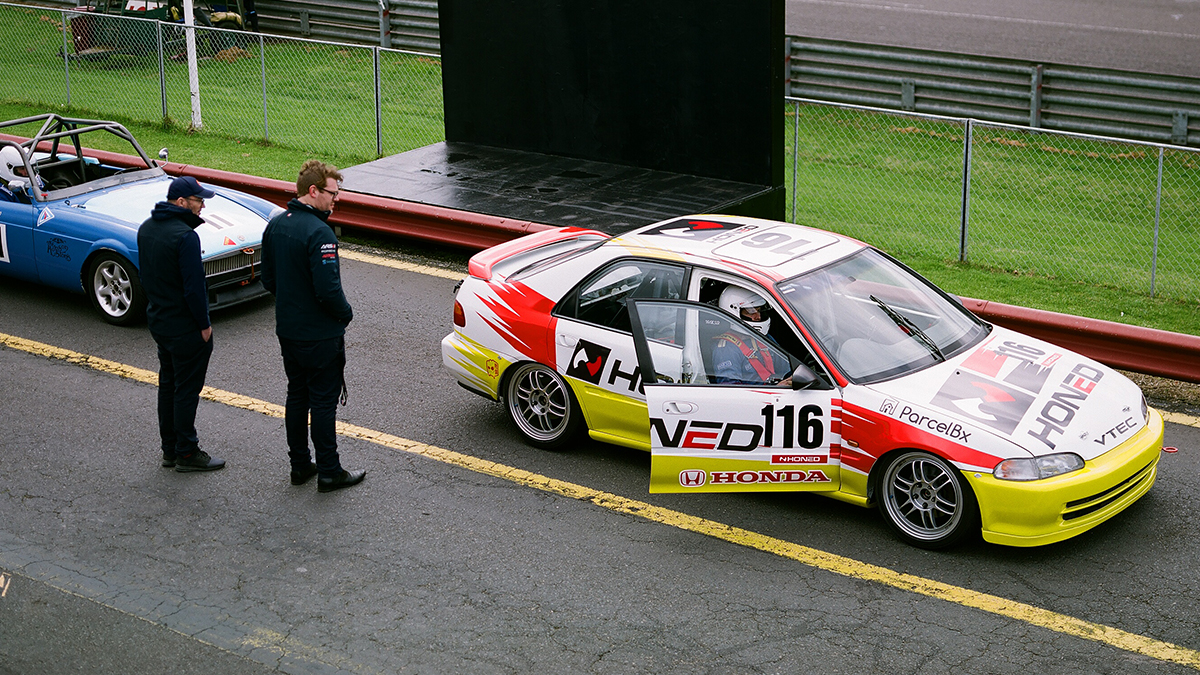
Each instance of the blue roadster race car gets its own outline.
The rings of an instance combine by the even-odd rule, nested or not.
[[[116,122],[69,118],[49,114],[0,122],[0,130],[29,140],[12,140],[15,136],[0,137],[0,274],[86,294],[103,319],[118,326],[136,323],[143,318],[147,301],[138,276],[137,230],[157,201],[164,201],[171,178],[156,161],[150,159],[129,132]],[[262,233],[269,218],[282,210],[261,198],[208,184],[218,194],[206,203],[198,229],[211,308],[224,307],[265,295],[259,275]],[[85,147],[113,147],[114,138],[141,160],[136,167],[114,166],[85,155]]]

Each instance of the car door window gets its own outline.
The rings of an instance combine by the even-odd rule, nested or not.
[[[641,332],[645,337],[657,382],[667,384],[771,385],[785,380],[800,361],[786,353],[749,327],[722,311],[699,304],[639,302],[637,308]]]
[[[580,321],[628,333],[631,329],[626,303],[629,298],[669,299],[681,299],[684,287],[685,268],[642,260],[620,260],[609,265],[589,277],[563,302],[559,309],[560,314]]]

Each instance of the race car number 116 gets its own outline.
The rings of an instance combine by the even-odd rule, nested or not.
[[[819,417],[824,415],[819,405],[806,405],[800,408],[798,416],[793,405],[784,406],[777,410],[774,405],[768,405],[761,409],[764,420],[764,434],[762,446],[774,448],[775,420],[776,416],[780,419],[782,448],[793,448],[794,439],[801,448],[811,449],[823,446],[824,434],[824,425]]]

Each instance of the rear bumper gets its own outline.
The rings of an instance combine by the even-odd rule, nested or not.
[[[980,506],[984,539],[989,542],[1012,546],[1038,546],[1064,540],[1082,533],[1113,517],[1135,502],[1153,487],[1162,446],[1164,423],[1158,411],[1151,409],[1149,423],[1130,439],[1086,464],[1083,469],[1052,479],[1025,482],[1001,481],[990,474],[968,473],[966,477],[974,490]]]
[[[453,375],[461,386],[494,400],[499,400],[500,396],[499,390],[502,373],[512,362],[494,351],[456,331],[447,335],[441,342],[443,364]]]

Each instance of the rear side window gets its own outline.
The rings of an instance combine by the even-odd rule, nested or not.
[[[587,278],[562,301],[557,313],[561,316],[627,333],[632,332],[626,305],[626,299],[634,298],[681,299],[685,285],[685,268],[649,261],[624,259],[611,263]]]

